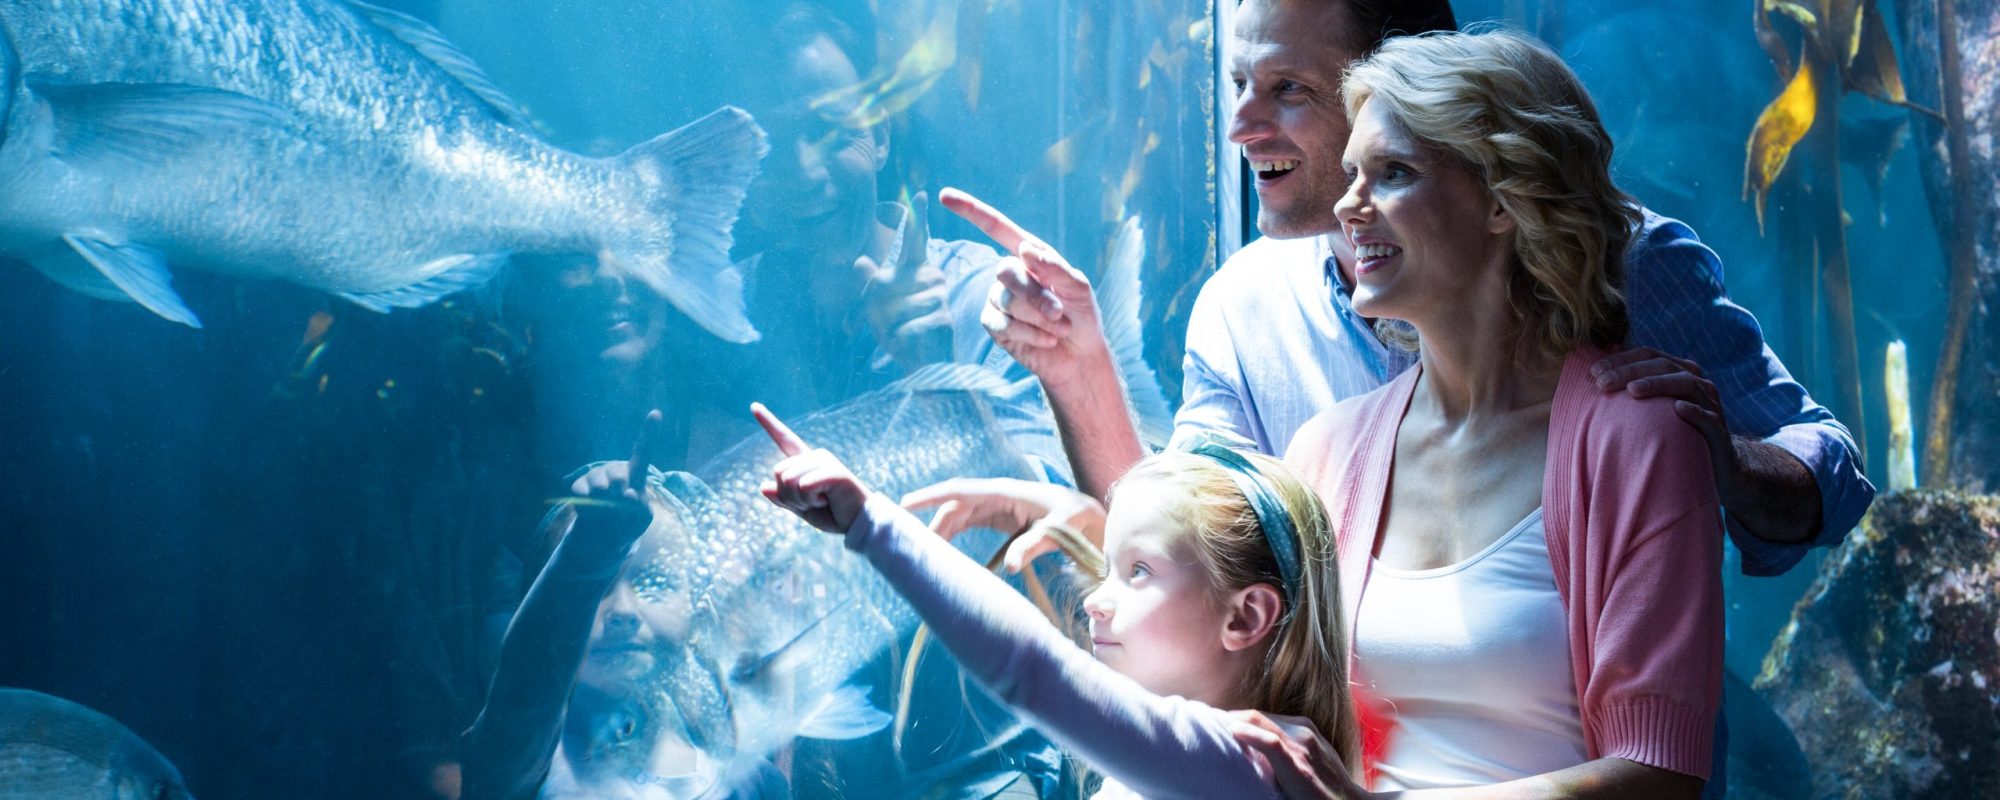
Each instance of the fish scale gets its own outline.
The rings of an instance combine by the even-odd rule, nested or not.
[[[661,475],[659,485],[672,497],[640,553],[634,583],[641,591],[685,596],[694,612],[682,654],[646,679],[655,687],[653,717],[683,719],[689,736],[723,764],[724,777],[746,775],[758,761],[799,735],[827,735],[807,719],[866,665],[917,627],[918,616],[861,556],[846,551],[841,537],[820,532],[762,498],[758,486],[771,475],[781,456],[767,438],[756,435],[721,453],[695,472]],[[807,442],[838,454],[863,482],[889,498],[957,476],[1038,479],[1043,473],[1020,449],[1053,443],[1048,412],[1031,384],[1009,385],[980,367],[938,364],[897,384],[796,421],[792,426]],[[848,719],[844,735],[862,735],[887,721],[885,714],[870,727]],[[643,766],[635,761],[622,769],[635,775]],[[622,750],[637,758],[648,748]],[[962,549],[978,537],[959,538]]]

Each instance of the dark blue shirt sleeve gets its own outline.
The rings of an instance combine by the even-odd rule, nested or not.
[[[1720,392],[1729,429],[1739,435],[1760,438],[1793,454],[1811,471],[1820,490],[1822,527],[1805,543],[1790,545],[1758,539],[1730,516],[1727,531],[1742,554],[1742,571],[1749,576],[1779,575],[1796,565],[1810,547],[1837,545],[1859,521],[1874,497],[1874,488],[1866,478],[1851,433],[1795,381],[1765,341],[1755,317],[1727,297],[1720,258],[1683,223],[1648,212],[1628,255],[1626,280],[1632,344],[1649,346],[1696,362]]]

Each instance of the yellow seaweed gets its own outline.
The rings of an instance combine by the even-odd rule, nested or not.
[[[1066,176],[1076,168],[1077,148],[1085,131],[1080,130],[1060,139],[1045,150],[1043,157],[1044,166],[1057,176]]]
[[[1908,101],[1893,47],[1880,11],[1870,14],[1863,22],[1861,31],[1857,35],[1862,48],[1847,73],[1847,85],[1866,96],[1885,102],[1898,105],[1907,105]]]
[[[1799,24],[1809,30],[1815,30],[1818,25],[1818,16],[1814,11],[1799,3],[1786,0],[1763,0],[1762,10],[1766,12],[1777,11],[1793,19]]]
[[[820,113],[839,115],[838,123],[847,128],[861,129],[880,124],[915,104],[957,60],[955,17],[942,13],[886,73],[878,68],[875,75],[856,84],[827,92],[809,101],[809,106]]]
[[[1815,65],[1809,51],[1802,56],[1800,67],[1782,93],[1762,111],[1746,145],[1744,198],[1754,195],[1760,234],[1764,224],[1764,202],[1770,186],[1783,168],[1792,150],[1813,125],[1818,100],[1815,82]]]

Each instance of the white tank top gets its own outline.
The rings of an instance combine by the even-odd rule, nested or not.
[[[1397,570],[1374,563],[1356,618],[1356,700],[1387,727],[1371,790],[1416,789],[1486,785],[1575,766],[1587,760],[1571,663],[1565,616],[1554,581],[1544,535],[1542,509],[1537,509],[1484,551],[1459,564],[1428,570]]]

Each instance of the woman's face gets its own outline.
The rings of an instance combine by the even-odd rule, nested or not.
[[[1107,513],[1105,535],[1108,575],[1085,600],[1096,658],[1158,695],[1179,695],[1212,703],[1221,702],[1238,682],[1225,662],[1228,653],[1222,641],[1227,612],[1212,596],[1210,578],[1186,544],[1193,536],[1161,511],[1174,499],[1152,484],[1121,486],[1119,497]]]
[[[1360,108],[1342,161],[1350,186],[1334,210],[1355,253],[1353,306],[1362,316],[1410,321],[1422,330],[1426,322],[1464,313],[1473,297],[1505,297],[1504,272],[1510,256],[1512,223],[1477,173],[1463,161],[1416,138],[1374,98]]]
[[[772,148],[746,198],[739,237],[749,249],[781,251],[807,257],[811,267],[851,271],[853,260],[866,251],[873,225],[877,174],[882,167],[886,143],[878,126],[857,126],[852,120],[863,95],[854,91],[861,81],[851,61],[829,37],[819,35],[792,53],[788,64],[775,65],[772,83],[747,99]]]

